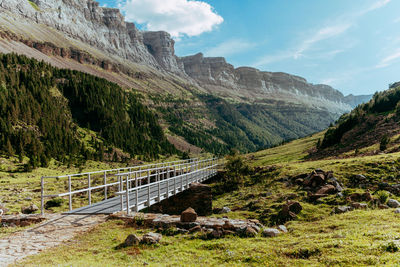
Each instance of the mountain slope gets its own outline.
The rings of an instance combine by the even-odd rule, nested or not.
[[[353,111],[348,114],[342,116],[338,121],[336,125],[328,129],[321,143],[319,150],[311,156],[316,157],[325,157],[331,155],[337,156],[337,155],[351,151],[356,150],[354,153],[360,153],[375,154],[387,150],[392,152],[400,150],[400,141],[398,137],[400,133],[400,111],[399,107],[400,97],[400,87],[399,83],[395,83],[387,90],[382,92],[376,93],[368,103],[357,106]]]
[[[283,73],[271,73],[245,67],[235,69],[222,58],[205,58],[200,54],[194,56],[179,58],[174,54],[174,42],[167,32],[143,32],[138,30],[133,23],[125,22],[123,17],[117,9],[99,7],[97,2],[90,0],[36,0],[32,1],[0,0],[0,53],[16,52],[47,62],[57,67],[77,70],[101,77],[118,84],[124,88],[133,88],[143,93],[146,105],[158,111],[158,118],[166,131],[167,137],[183,151],[197,146],[207,151],[224,153],[235,146],[244,152],[251,151],[276,144],[284,140],[300,137],[323,129],[345,112],[350,111],[351,107],[340,92],[326,85],[311,85],[303,78]],[[216,108],[205,101],[207,95],[218,98],[237,116],[221,116]],[[229,133],[219,133],[221,125],[225,125]]]
[[[80,72],[55,68],[47,64],[26,57],[13,54],[0,55],[0,151],[10,155],[19,155],[21,161],[24,156],[28,156],[31,161],[31,167],[46,166],[49,159],[54,158],[62,162],[72,162],[81,159],[94,159],[103,160],[104,154],[115,146],[127,152],[128,159],[143,155],[146,159],[157,158],[161,154],[168,154],[177,153],[176,149],[168,142],[153,113],[140,103],[140,97],[131,92],[125,92],[119,86],[100,78]],[[79,129],[84,127],[96,132],[88,143],[83,142]]]

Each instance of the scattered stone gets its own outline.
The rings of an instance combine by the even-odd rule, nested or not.
[[[257,232],[253,227],[248,227],[250,226],[246,227],[245,231],[244,232],[244,236],[247,237],[254,237],[258,234],[258,230]]]
[[[188,230],[189,233],[200,232],[202,231],[202,229],[200,225],[196,225],[198,226],[193,227]]]
[[[317,194],[331,194],[336,192],[336,190],[335,186],[334,186],[330,184],[329,184],[327,185],[326,185],[320,188],[316,193]]]
[[[394,213],[399,214],[400,214],[400,208],[397,208],[394,212]]]
[[[400,207],[400,202],[394,199],[389,199],[387,203],[388,206],[392,208],[396,208]]]
[[[350,205],[352,208],[357,209],[367,209],[368,207],[369,206],[365,203],[352,202]]]
[[[338,207],[335,207],[333,211],[333,213],[338,214],[344,213],[349,211],[353,210],[353,208],[349,206],[342,206]]]
[[[267,228],[263,230],[262,235],[265,237],[274,237],[280,235],[281,233],[278,229],[272,228]]]
[[[301,212],[302,208],[301,204],[298,202],[294,201],[290,201],[283,205],[281,210],[278,214],[279,221],[282,223],[297,218],[297,214]]]
[[[181,222],[195,222],[197,219],[197,214],[193,208],[187,208],[186,210],[182,212],[180,219]]]
[[[177,228],[176,230],[177,234],[185,234],[189,233],[189,230],[184,229],[180,228]]]
[[[140,238],[133,234],[132,234],[128,235],[128,236],[124,242],[124,246],[129,246],[138,245],[142,240]]]
[[[235,231],[236,229],[234,225],[229,221],[225,221],[225,224],[221,227],[225,230]]]
[[[219,213],[219,214],[230,213],[231,211],[232,210],[228,207],[223,207]]]
[[[160,242],[162,237],[162,235],[158,233],[151,232],[146,234],[142,237],[141,243],[146,244],[156,244]]]
[[[21,207],[21,212],[24,214],[31,214],[39,210],[39,208],[34,204],[31,205],[27,207]]]
[[[278,228],[281,232],[286,233],[289,231],[287,229],[286,226],[283,225],[279,225]]]
[[[221,238],[223,235],[223,231],[219,229],[213,229],[208,236],[211,238]]]
[[[23,200],[28,201],[32,201],[32,198],[31,197],[27,197]]]
[[[389,209],[389,206],[388,206],[384,204],[379,204],[378,207],[380,209]]]

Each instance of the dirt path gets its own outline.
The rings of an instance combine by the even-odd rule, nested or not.
[[[39,253],[43,250],[49,248],[54,247],[66,241],[70,240],[76,235],[87,231],[100,223],[105,221],[106,216],[100,215],[95,216],[81,215],[65,215],[56,214],[46,216],[48,220],[34,227],[21,232],[14,233],[4,238],[0,239],[0,266],[2,267],[16,262],[27,256]]]

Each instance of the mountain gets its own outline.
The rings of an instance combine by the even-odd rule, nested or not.
[[[398,136],[400,133],[400,83],[393,83],[388,90],[374,94],[373,98],[367,103],[359,105],[351,112],[340,117],[336,124],[328,129],[320,143],[319,149],[310,156],[314,157],[320,157],[335,156],[352,151],[357,154],[374,154],[381,153],[385,151],[396,152],[400,150]]]
[[[118,9],[100,7],[98,2],[90,0],[34,0],[30,1],[0,0],[0,53],[16,53],[42,60],[56,67],[77,70],[106,79],[128,90],[132,88],[141,92],[144,98],[143,102],[158,114],[158,118],[168,138],[178,149],[196,152],[203,150],[215,153],[225,153],[232,148],[237,148],[243,152],[252,151],[277,144],[285,140],[297,138],[325,128],[342,114],[351,110],[353,106],[368,98],[344,97],[342,93],[327,85],[318,85],[310,84],[303,78],[285,73],[264,72],[253,68],[245,67],[235,68],[223,58],[207,58],[200,53],[193,56],[179,57],[175,55],[173,40],[167,32],[148,32],[138,30],[134,23],[126,22]]]

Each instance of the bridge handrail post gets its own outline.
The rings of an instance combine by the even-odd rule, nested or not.
[[[41,177],[41,215],[44,216],[44,177]]]
[[[107,192],[108,194],[107,190],[108,192],[107,181],[107,171],[104,171],[104,175],[103,179],[104,185],[104,199],[107,200]]]
[[[129,180],[130,174],[126,176],[126,206],[128,216],[130,214],[130,210],[129,195]]]
[[[72,197],[71,190],[72,192],[71,188],[72,190],[71,180],[71,176],[68,176],[68,183],[69,199],[69,211],[72,211]]]
[[[148,179],[148,186],[147,184],[148,188],[148,193],[147,191],[148,195],[148,206],[149,208],[151,203],[150,188],[150,172],[148,169],[147,173]]]
[[[140,211],[138,209],[138,193],[139,189],[138,188],[138,184],[137,173],[135,173],[135,179],[136,195],[135,194],[136,201],[135,208],[135,212],[136,212]],[[141,177],[141,173],[139,173],[139,177]]]
[[[90,206],[91,204],[91,176],[89,172],[88,177],[88,200]]]

